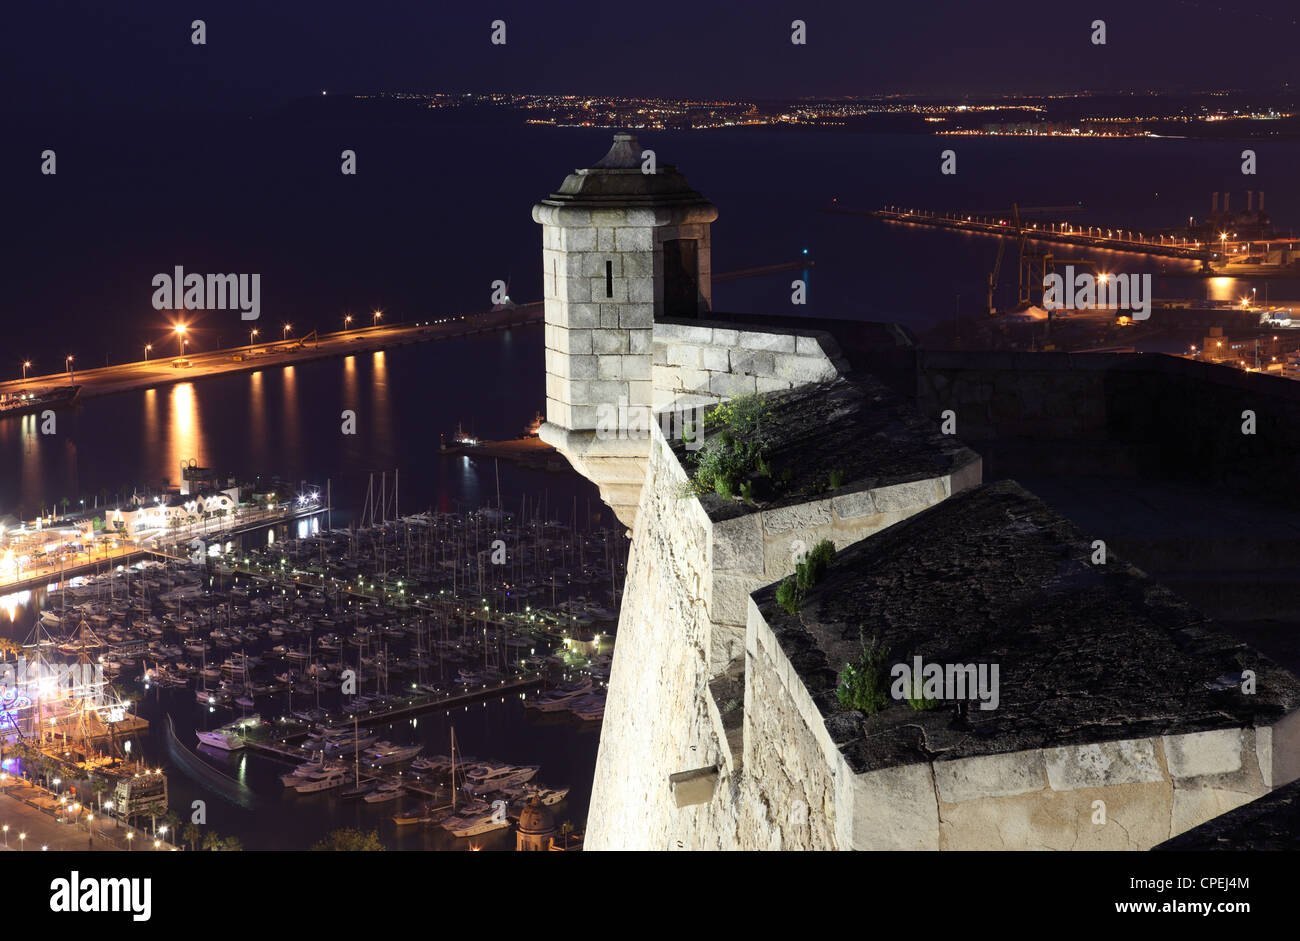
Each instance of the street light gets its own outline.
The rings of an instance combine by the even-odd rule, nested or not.
[[[178,351],[180,356],[184,357],[184,337],[187,331],[187,326],[183,323],[177,323],[174,327],[174,331],[177,336],[178,342]]]
[[[250,329],[250,345],[251,347],[254,343],[255,338],[258,334],[260,332],[256,329]]]
[[[20,851],[25,850],[25,840],[27,837],[27,833],[23,832],[19,834],[20,842]]]
[[[377,325],[378,321],[382,316],[382,310],[376,310],[373,314],[373,320],[372,325]]]
[[[23,379],[26,380],[27,376],[27,371],[32,365],[31,361],[25,360],[22,365],[23,371]]]
[[[149,354],[152,349],[152,344],[146,344],[144,348],[144,359],[146,363],[149,358]]]
[[[351,322],[353,318],[350,314],[345,316],[345,330],[349,329]]]
[[[73,355],[69,354],[66,358],[65,362],[69,373],[70,377],[74,377],[75,375],[72,364],[74,359]]]

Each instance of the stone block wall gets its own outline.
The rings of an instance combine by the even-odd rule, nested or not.
[[[915,482],[830,494],[825,499],[714,522],[696,498],[680,496],[688,475],[657,425],[651,425],[646,477],[637,512],[588,823],[587,847],[655,849],[836,848],[833,805],[838,779],[851,774],[833,746],[809,697],[770,633],[762,643],[746,635],[752,619],[750,593],[793,572],[797,553],[828,537],[841,548],[981,481],[978,458],[947,475]],[[738,662],[743,663],[743,735],[731,741],[708,684]],[[720,769],[713,800],[704,805],[676,808],[668,786],[669,774],[710,766]]]
[[[745,330],[722,322],[696,321],[660,321],[654,325],[652,371],[653,401],[656,408],[714,403],[737,395],[785,391],[800,385],[832,379],[849,371],[836,341],[828,333],[811,331],[801,333],[793,330]]]
[[[654,238],[654,211],[646,209],[588,209],[539,205],[534,208],[534,219],[543,224],[543,271],[548,421],[569,429],[595,428],[597,407],[604,403],[616,405],[621,397],[633,405],[650,405],[650,360],[655,291],[651,255]]]
[[[709,585],[708,548],[710,521],[698,501],[678,496],[687,477],[658,428],[652,428],[646,479],[637,513],[595,775],[586,839],[588,849],[738,849],[738,808],[727,798],[734,780],[725,767],[712,803],[677,809],[669,788],[669,774],[722,763],[725,746],[707,706],[709,628],[706,614]]]

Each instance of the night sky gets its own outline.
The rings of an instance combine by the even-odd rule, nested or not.
[[[10,113],[257,111],[329,89],[336,93],[387,91],[493,91],[739,97],[913,93],[951,96],[1008,92],[1223,88],[1275,89],[1294,79],[1297,6],[1292,2],[1240,3],[1188,0],[1076,3],[949,0],[890,4],[768,0],[721,3],[571,2],[309,2],[132,0],[110,4],[44,0],[7,7],[0,46],[1,110]],[[506,47],[489,44],[489,23],[499,17],[509,24]],[[790,22],[798,17],[808,23],[808,46],[790,44]],[[1092,46],[1089,25],[1097,18],[1107,21],[1107,46]],[[207,21],[207,46],[190,44],[190,21]]]

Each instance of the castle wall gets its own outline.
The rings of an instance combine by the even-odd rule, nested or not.
[[[740,846],[734,808],[719,796],[730,794],[731,778],[725,771],[712,803],[677,809],[669,785],[669,774],[719,763],[724,743],[707,708],[709,629],[706,604],[711,576],[708,560],[709,521],[698,501],[677,496],[687,477],[657,427],[652,427],[649,460],[634,532],[599,750],[586,838],[588,849],[731,849]]]
[[[727,324],[702,321],[689,323],[659,321],[654,324],[651,368],[654,408],[712,403],[737,395],[785,391],[802,384],[828,380],[849,370],[833,337],[823,332],[796,333],[790,330],[743,331]]]
[[[679,495],[689,477],[656,424],[651,425],[645,483],[638,506],[588,822],[587,845],[594,849],[836,848],[833,805],[837,776],[850,774],[826,734],[818,712],[770,633],[762,642],[746,636],[755,616],[749,593],[793,572],[797,555],[827,537],[840,549],[981,481],[978,460],[948,476],[837,495],[713,523],[697,499]],[[716,765],[720,771],[711,802],[678,809],[668,784],[670,774]],[[741,701],[720,701],[712,682],[729,671],[740,693],[723,693]]]

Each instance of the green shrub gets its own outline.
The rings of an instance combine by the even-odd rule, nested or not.
[[[873,637],[870,642],[862,641],[859,657],[851,663],[847,663],[839,675],[837,698],[842,708],[858,710],[868,715],[872,715],[884,709],[888,704],[887,681],[885,668],[888,650],[881,645],[878,639]]]
[[[712,491],[729,500],[739,484],[764,465],[763,452],[766,443],[761,432],[761,423],[770,413],[765,397],[757,395],[739,397],[716,406],[705,415],[704,426],[721,429],[697,450],[687,452],[686,460],[695,466],[692,477],[683,488],[682,496],[701,496]]]
[[[719,475],[714,478],[714,489],[717,494],[724,499],[731,499],[733,495],[732,485],[729,477],[724,475]]]
[[[825,539],[816,544],[796,565],[795,573],[782,581],[777,590],[776,599],[779,605],[789,613],[793,614],[797,612],[807,592],[820,581],[827,566],[836,552],[832,540]]]
[[[790,614],[797,614],[802,597],[792,577],[786,577],[778,586],[776,593],[776,601],[780,607]]]
[[[825,539],[817,543],[813,548],[796,567],[796,582],[799,588],[805,592],[819,582],[827,566],[834,556],[835,550],[834,544],[831,540]]]
[[[829,475],[829,485],[830,489],[835,490],[839,489],[842,485],[844,481],[844,472],[838,468],[832,470]]]

